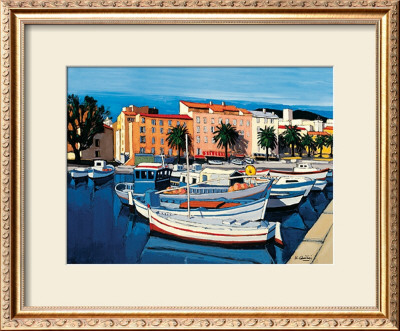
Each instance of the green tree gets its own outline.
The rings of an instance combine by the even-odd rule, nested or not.
[[[300,133],[298,129],[297,125],[293,126],[289,126],[285,125],[286,130],[284,131],[283,136],[287,145],[291,146],[291,152],[292,150],[291,156],[293,157],[295,154],[295,146],[299,144],[301,138]]]
[[[174,127],[173,127],[169,133],[167,135],[167,141],[169,148],[173,148],[178,150],[178,163],[180,163],[180,160],[181,150],[186,148],[186,135],[188,135],[188,143],[189,151],[192,144],[192,139],[190,134],[186,125],[178,125]]]
[[[312,137],[307,132],[306,134],[302,136],[301,141],[303,146],[307,149],[308,149],[308,153],[307,154],[309,158],[311,155],[311,151],[315,149],[315,143]]]
[[[258,145],[266,149],[266,159],[268,162],[269,158],[268,151],[269,148],[273,149],[276,147],[277,143],[277,138],[275,134],[275,130],[274,127],[267,127],[269,128],[261,129],[258,133]]]
[[[315,140],[315,143],[316,147],[320,149],[320,153],[319,157],[322,157],[322,150],[326,143],[326,140],[324,136],[320,135],[319,134]]]
[[[333,157],[333,135],[330,135],[326,136],[325,146],[328,147],[330,147],[330,157]]]
[[[283,134],[279,134],[278,139],[278,143],[279,153],[283,153],[284,150],[287,146],[285,139]]]
[[[67,141],[71,146],[75,155],[75,161],[80,162],[80,152],[89,148],[93,143],[93,139],[96,134],[104,131],[103,121],[104,121],[106,117],[110,115],[109,111],[105,109],[104,105],[98,106],[97,101],[92,97],[86,95],[82,103],[80,103],[79,96],[73,94],[67,96]]]
[[[214,139],[216,143],[217,141],[217,147],[220,148],[223,146],[225,150],[225,159],[227,162],[228,158],[228,145],[232,150],[239,139],[239,134],[235,127],[228,123],[228,124],[221,123],[221,125],[216,127],[216,129],[214,133]]]

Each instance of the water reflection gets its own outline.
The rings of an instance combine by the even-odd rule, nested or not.
[[[203,263],[246,263],[281,264],[287,262],[306,234],[332,199],[333,193],[331,179],[323,192],[311,192],[307,200],[303,201],[297,210],[282,212],[269,212],[267,218],[271,221],[278,221],[282,223],[281,229],[284,247],[280,247],[272,243],[268,243],[259,247],[236,248],[222,247],[178,241],[173,238],[150,234],[149,227],[147,220],[131,212],[128,207],[122,205],[115,193],[114,188],[117,183],[134,180],[132,175],[117,174],[112,178],[94,182],[89,179],[75,180],[67,177],[67,237],[67,263],[94,263],[98,264],[121,263],[137,264],[136,263],[178,264],[188,263],[192,264]]]

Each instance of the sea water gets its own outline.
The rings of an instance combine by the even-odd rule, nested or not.
[[[116,174],[105,180],[93,182],[91,179],[75,180],[68,175],[67,182],[67,263],[74,264],[196,264],[245,263],[283,264],[288,261],[308,231],[312,227],[333,197],[332,177],[328,178],[328,184],[323,191],[312,191],[296,210],[281,212],[267,212],[266,219],[270,221],[281,222],[281,232],[284,245],[279,247],[272,242],[254,247],[234,248],[179,241],[171,237],[162,237],[150,232],[148,221],[137,214],[127,206],[122,205],[114,190],[115,185],[121,182],[133,182],[133,175]]]

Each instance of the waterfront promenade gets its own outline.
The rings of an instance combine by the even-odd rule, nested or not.
[[[321,215],[317,221],[308,232],[288,262],[288,264],[333,264],[333,200],[332,200]]]

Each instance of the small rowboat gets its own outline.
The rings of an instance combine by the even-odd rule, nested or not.
[[[115,170],[114,166],[106,164],[106,161],[100,160],[96,160],[94,165],[88,172],[88,174],[89,178],[93,179],[104,178],[113,175]]]
[[[72,178],[76,179],[77,178],[84,178],[88,176],[88,171],[89,173],[90,168],[86,168],[81,167],[70,170],[70,174]]]
[[[167,214],[161,211],[156,211],[149,207],[147,212],[149,216],[150,230],[156,232],[176,237],[180,239],[208,243],[228,245],[249,244],[256,244],[265,243],[266,241],[275,237],[278,243],[282,245],[282,240],[280,232],[280,223],[261,221],[238,220],[233,217],[228,219],[212,218],[206,218],[197,216],[189,217],[186,215],[173,215]]]

